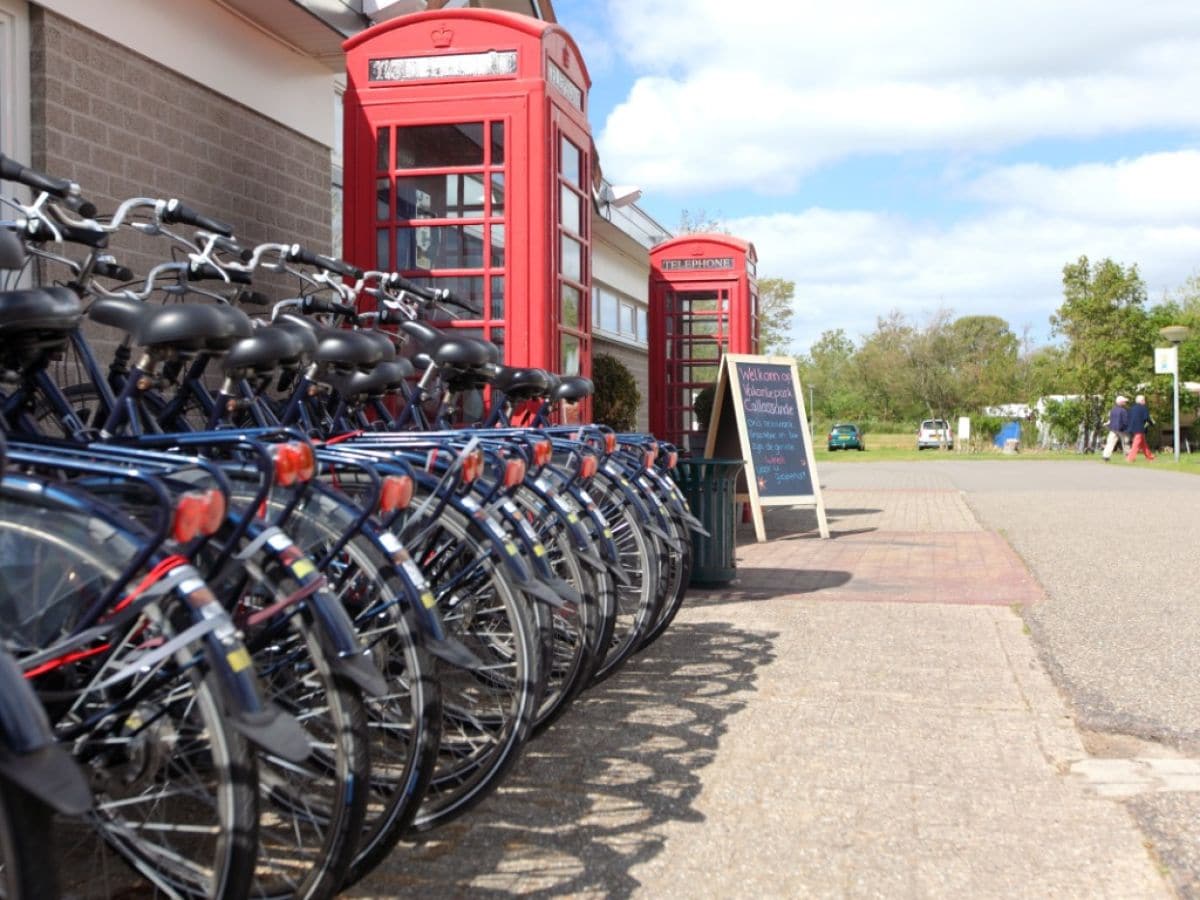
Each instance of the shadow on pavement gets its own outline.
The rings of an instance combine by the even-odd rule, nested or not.
[[[715,588],[692,588],[684,604],[690,606],[713,606],[735,602],[768,600],[788,595],[809,593],[839,587],[849,582],[853,576],[851,572],[839,570],[738,567],[738,580],[728,586]]]
[[[756,689],[756,669],[773,661],[773,633],[756,634],[717,624],[678,623],[611,679],[585,693],[564,717],[532,743],[502,789],[478,808],[415,845],[401,845],[372,876],[345,896],[412,896],[431,893],[440,896],[501,897],[516,894],[545,897],[579,893],[627,897],[639,886],[630,870],[661,853],[665,822],[703,822],[704,816],[692,804],[701,791],[701,770],[713,761],[728,718],[743,709]]]
[[[768,507],[763,510],[765,529],[769,540],[819,539],[817,515],[814,508]],[[842,527],[852,525],[855,517],[877,515],[883,510],[868,508],[833,508],[826,506],[826,517],[832,537],[878,531],[876,526],[865,526],[860,528]],[[753,523],[742,521],[740,513],[735,526],[737,545],[756,541]]]

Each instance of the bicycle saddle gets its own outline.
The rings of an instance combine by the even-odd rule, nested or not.
[[[431,349],[431,356],[440,367],[473,368],[482,366],[490,361],[491,354],[486,343],[472,338],[445,337],[437,342]]]
[[[328,329],[318,332],[318,345],[314,358],[318,362],[331,364],[336,368],[346,369],[351,368],[366,370],[383,360],[383,351],[379,343],[359,333],[338,329]]]
[[[226,305],[220,305],[212,307],[226,321],[230,330],[230,334],[212,337],[207,341],[206,350],[215,353],[225,353],[240,340],[251,336],[254,330],[250,319],[243,311],[235,307]]]
[[[398,323],[398,327],[407,334],[415,338],[420,346],[424,347],[434,343],[447,335],[438,329],[421,322],[408,320]]]
[[[147,307],[141,318],[135,337],[138,344],[148,348],[172,349],[184,352],[224,352],[240,337],[250,335],[249,321],[245,314],[230,307],[220,307],[200,304],[174,305]]]
[[[347,378],[339,380],[335,386],[342,395],[347,398],[365,395],[379,395],[398,388],[406,377],[406,370],[411,372],[411,365],[405,365],[400,361],[385,361],[378,364],[370,372],[357,372]]]
[[[542,369],[501,366],[492,379],[491,384],[511,400],[524,400],[546,395],[549,391],[551,386],[546,372]]]
[[[562,377],[560,383],[551,390],[550,398],[555,401],[563,401],[576,402],[589,396],[594,392],[594,386],[591,380],[580,376]]]
[[[396,346],[390,335],[376,330],[361,330],[356,333],[375,342],[380,346],[382,353],[382,360],[388,362],[396,359]]]
[[[140,326],[143,315],[154,307],[148,306],[142,301],[123,297],[119,298],[101,298],[94,301],[88,310],[88,318],[97,323],[113,327],[130,334],[136,334]]]
[[[68,333],[78,326],[82,314],[80,301],[74,293],[66,288],[51,287],[0,292],[0,337],[9,338],[14,335],[34,333]]]
[[[246,369],[264,373],[285,366],[294,366],[303,362],[305,343],[301,336],[292,330],[275,327],[257,329],[250,337],[244,338],[236,342],[222,361],[222,368],[229,375]]]

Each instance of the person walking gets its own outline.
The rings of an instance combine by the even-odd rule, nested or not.
[[[1155,459],[1148,446],[1146,439],[1147,428],[1151,421],[1148,409],[1144,395],[1139,394],[1135,398],[1134,406],[1129,410],[1128,430],[1132,437],[1132,446],[1126,457],[1128,462],[1134,462],[1140,449],[1148,460]]]
[[[1119,440],[1123,452],[1129,452],[1128,428],[1129,424],[1129,412],[1127,408],[1128,398],[1122,395],[1118,395],[1110,412],[1108,426],[1109,431],[1103,452],[1103,459],[1108,462]]]

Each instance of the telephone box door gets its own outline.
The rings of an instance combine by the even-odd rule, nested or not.
[[[729,281],[708,282],[691,282],[684,285],[659,284],[660,308],[663,312],[665,362],[663,402],[651,410],[658,420],[652,423],[653,432],[662,439],[685,446],[685,436],[701,434],[692,409],[697,394],[716,380],[720,358],[730,347],[730,301],[737,282]],[[698,445],[693,436],[692,446]]]

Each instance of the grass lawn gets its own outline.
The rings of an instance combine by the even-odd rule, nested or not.
[[[994,460],[1017,461],[1030,459],[1088,461],[1104,464],[1099,454],[1082,455],[1071,451],[1059,451],[1036,449],[1023,449],[1017,454],[1003,454],[1000,450],[992,448],[975,451],[965,448],[950,450],[932,449],[917,451],[915,433],[893,434],[869,433],[865,435],[866,451],[847,450],[829,451],[826,445],[826,432],[818,432],[814,437],[814,455],[818,463],[828,461],[856,463],[925,460]],[[1157,470],[1176,471],[1200,475],[1200,453],[1182,454],[1179,464],[1174,463],[1172,453],[1158,453],[1155,461],[1147,462],[1143,457],[1133,464],[1127,463],[1122,455],[1116,453],[1109,465],[1129,465],[1151,467]]]

